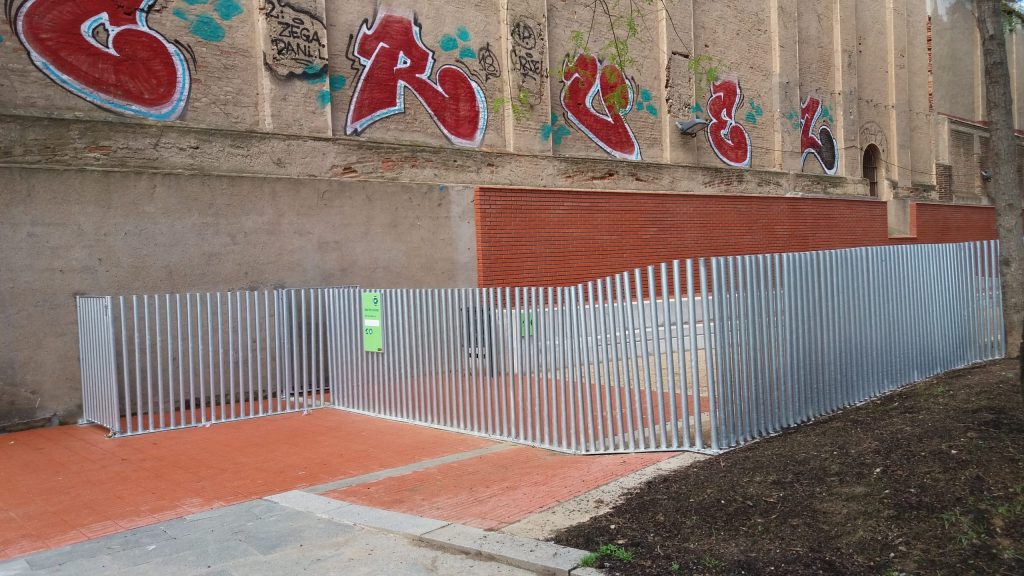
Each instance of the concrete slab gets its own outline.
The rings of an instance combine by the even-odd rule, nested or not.
[[[86,543],[82,543],[0,564],[2,576],[79,576],[83,574],[101,574],[112,576],[264,576],[299,573],[313,575],[377,576],[384,574],[399,576],[419,576],[461,574],[484,574],[498,576],[528,576],[532,572],[486,559],[429,547],[401,536],[330,520],[309,511],[297,510],[264,499],[207,512],[196,518],[175,520]],[[168,537],[163,540],[154,540],[154,530],[160,530]],[[173,535],[161,527],[165,524],[175,524]],[[292,498],[293,503],[302,502],[310,508],[310,502]]]
[[[328,511],[324,516],[333,520],[363,526],[407,536],[416,537],[449,525],[448,522],[351,504]]]
[[[560,546],[549,542],[545,542],[494,532],[489,532],[466,526],[450,525],[420,536],[423,541],[445,548],[488,558],[496,558],[505,563],[541,574],[567,576],[588,553],[584,551]]]
[[[24,559],[13,560],[15,561],[0,562],[0,576],[18,576],[22,574],[27,574],[32,569]]]
[[[345,505],[343,502],[302,491],[291,491],[283,493],[268,496],[265,500],[290,508],[315,514],[322,514]]]

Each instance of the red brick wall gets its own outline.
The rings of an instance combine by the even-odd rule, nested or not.
[[[476,213],[479,285],[483,287],[527,285],[569,285],[643,266],[681,258],[815,250],[904,243],[937,243],[992,239],[996,235],[992,208],[918,204],[916,212],[917,238],[889,239],[885,203],[862,200],[657,194],[481,188],[476,191]]]

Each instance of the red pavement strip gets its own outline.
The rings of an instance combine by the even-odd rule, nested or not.
[[[305,415],[297,413],[119,439],[106,439],[104,428],[71,426],[0,435],[0,560],[75,543],[223,506],[465,452],[496,444],[481,438],[323,408]],[[498,528],[673,455],[568,456],[534,448],[516,447],[329,493],[341,499],[490,529]]]
[[[328,492],[321,495],[349,502],[458,523],[489,530],[498,529],[561,502],[677,454],[672,453],[596,456],[571,456],[529,447],[518,447],[466,460],[437,466],[430,469]]]
[[[323,408],[305,415],[299,413],[118,439],[106,439],[104,428],[67,426],[0,435],[0,560],[87,540],[223,506],[493,445],[484,439]]]

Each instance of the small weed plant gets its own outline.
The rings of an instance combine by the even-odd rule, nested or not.
[[[626,563],[631,562],[634,558],[634,553],[622,547],[612,544],[606,544],[599,547],[598,552],[593,552],[583,557],[579,562],[581,567],[596,567],[599,561],[603,558],[611,559]]]

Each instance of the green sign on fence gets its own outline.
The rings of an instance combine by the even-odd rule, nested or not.
[[[382,352],[381,293],[362,293],[362,300],[363,331],[364,339],[364,351],[377,353]]]
[[[525,338],[526,337],[534,335],[534,319],[532,313],[520,313],[520,336]]]

